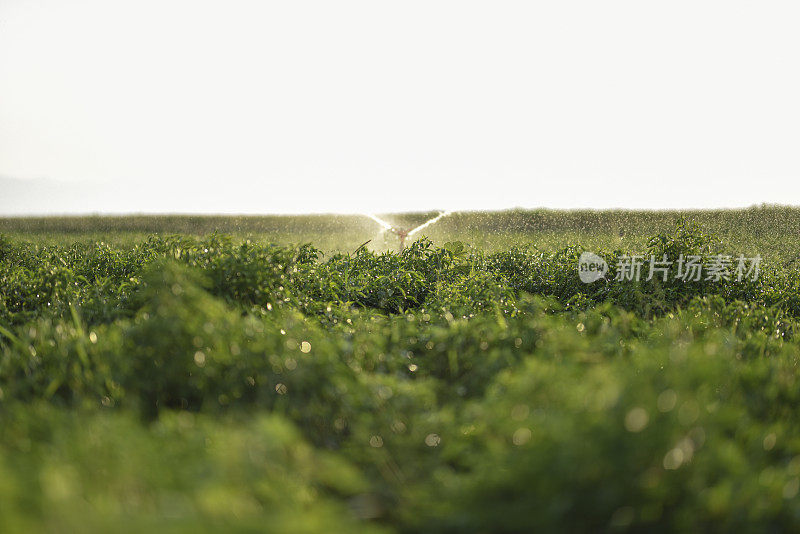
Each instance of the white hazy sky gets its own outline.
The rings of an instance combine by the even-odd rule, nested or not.
[[[23,179],[53,179],[104,193],[81,209],[53,198],[57,211],[350,212],[425,209],[492,209],[512,207],[672,208],[745,206],[760,203],[800,204],[800,1],[616,1],[354,1],[0,0],[0,176]],[[0,208],[13,211],[16,199],[0,191]]]

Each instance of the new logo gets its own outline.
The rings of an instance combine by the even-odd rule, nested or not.
[[[583,252],[579,258],[578,271],[580,279],[583,283],[591,283],[605,276],[608,271],[608,264],[603,258],[591,252]]]

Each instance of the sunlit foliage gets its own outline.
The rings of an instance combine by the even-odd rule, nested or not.
[[[0,531],[95,531],[440,532],[794,530],[800,528],[800,386],[798,379],[800,274],[795,263],[767,255],[758,281],[580,283],[576,268],[583,243],[554,248],[531,243],[488,252],[453,240],[437,246],[424,238],[400,253],[367,251],[336,253],[214,234],[208,236],[154,235],[135,243],[47,242],[0,236]],[[612,261],[623,254],[747,253],[692,218],[676,220],[629,246],[614,233],[595,251]]]

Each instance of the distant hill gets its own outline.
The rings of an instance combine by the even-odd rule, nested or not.
[[[17,179],[4,176],[0,176],[0,216],[7,215],[26,215],[69,214],[111,212],[115,211],[114,207],[108,204],[110,186],[85,183],[69,183],[44,178],[30,179]]]
[[[256,194],[244,195],[237,188],[204,186],[182,187],[160,183],[118,185],[109,183],[67,182],[44,178],[22,179],[0,176],[0,216],[67,215],[160,213],[263,213],[263,203]]]
[[[237,183],[225,178],[211,183],[178,184],[166,182],[128,182],[124,184],[81,182],[67,182],[44,178],[21,179],[0,175],[0,217],[4,216],[122,214],[251,214],[302,212],[305,202],[302,195],[292,196],[280,182],[265,182],[256,186]]]

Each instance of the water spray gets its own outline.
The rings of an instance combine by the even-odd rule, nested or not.
[[[397,235],[400,243],[400,252],[405,248],[405,243],[407,238],[412,236],[427,227],[435,223],[445,216],[450,215],[453,211],[443,211],[436,216],[428,220],[422,224],[411,229],[398,228],[383,220],[373,214],[364,214],[368,217],[375,221],[382,227],[382,231],[388,230]]]

